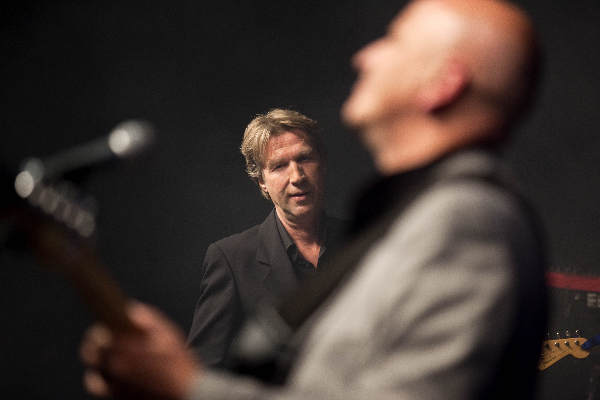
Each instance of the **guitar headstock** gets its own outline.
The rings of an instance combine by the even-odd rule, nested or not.
[[[13,238],[20,248],[33,251],[42,266],[57,268],[61,271],[74,267],[73,263],[84,257],[91,257],[94,252],[94,240],[96,229],[96,203],[94,198],[83,191],[73,183],[62,179],[45,179],[38,160],[32,158],[23,163],[23,167],[16,173],[4,175],[2,193],[10,192],[10,201],[7,218],[12,226]]]
[[[95,251],[94,240],[96,229],[96,207],[94,199],[69,182],[58,179],[48,180],[37,174],[35,160],[29,160],[18,173],[12,174],[2,171],[2,192],[6,193],[3,200],[0,216],[12,226],[10,239],[14,238],[20,248],[32,251],[41,266],[49,267],[65,276],[72,284],[97,317],[113,329],[122,330],[135,330],[125,311],[128,300],[100,263]],[[12,175],[11,179],[5,178]]]
[[[545,370],[560,360],[568,355],[570,355],[576,358],[585,358],[589,355],[589,351],[584,350],[580,347],[588,340],[582,337],[568,337],[568,330],[566,337],[560,337],[559,333],[555,339],[544,340],[542,347],[542,350],[538,366],[538,370]]]
[[[64,180],[56,180],[50,181],[44,180],[39,168],[42,168],[37,159],[29,159],[14,179],[14,190],[17,195],[44,216],[50,218],[56,223],[84,238],[89,238],[95,233],[96,225],[96,209],[95,200],[90,196],[84,193],[72,183]]]

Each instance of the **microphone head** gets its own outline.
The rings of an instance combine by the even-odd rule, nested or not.
[[[149,122],[142,120],[127,120],[117,125],[110,133],[108,137],[108,145],[113,154],[119,158],[126,158],[137,154],[145,150],[154,143],[155,137],[155,129]]]
[[[67,176],[72,180],[77,180],[88,173],[91,168],[106,164],[116,159],[122,159],[131,157],[148,149],[153,143],[155,139],[155,129],[149,122],[142,120],[127,120],[117,125],[108,135],[97,139],[62,151],[44,158],[29,158],[23,161],[15,183],[17,192],[21,197],[28,197],[39,182],[63,179]]]

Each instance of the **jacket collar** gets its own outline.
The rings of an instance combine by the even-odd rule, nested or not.
[[[355,204],[355,216],[351,229],[352,233],[360,232],[372,224],[391,210],[407,204],[426,188],[438,181],[449,179],[465,177],[471,177],[491,180],[497,182],[512,182],[510,175],[503,165],[497,152],[485,146],[474,146],[458,150],[444,155],[438,159],[424,166],[394,175],[374,178],[367,186],[367,190],[362,191],[362,195]]]
[[[258,235],[259,239],[256,255],[256,276],[270,292],[274,294],[276,298],[280,298],[297,285],[297,278],[285,249],[276,224],[275,210],[273,209],[259,228]]]

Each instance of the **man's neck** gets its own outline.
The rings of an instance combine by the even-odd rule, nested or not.
[[[284,212],[277,208],[276,207],[277,216],[288,233],[297,246],[316,244],[319,242],[320,220],[321,213],[314,213],[314,215],[305,216],[298,218],[287,216]]]
[[[390,175],[413,169],[425,164],[434,159],[439,152],[440,142],[436,139],[439,134],[424,124],[416,123],[411,123],[405,120],[399,122],[388,120],[380,124],[374,124],[364,128],[362,137],[374,160],[375,165],[379,172],[385,175]]]
[[[282,224],[304,258],[315,267],[317,267],[322,244],[320,233],[321,211],[311,216],[305,216],[301,218],[290,218],[276,208],[277,215]]]
[[[482,140],[487,135],[482,132],[470,132],[459,125],[451,126],[431,120],[418,119],[410,120],[405,119],[400,122],[389,120],[384,123],[368,127],[363,133],[365,142],[373,156],[377,168],[383,175],[392,175],[417,168],[426,165],[457,148]]]

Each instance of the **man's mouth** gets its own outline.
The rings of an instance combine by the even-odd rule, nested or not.
[[[299,193],[294,193],[289,195],[290,197],[295,198],[301,198],[306,196],[307,194],[308,196],[308,192],[297,192]]]

